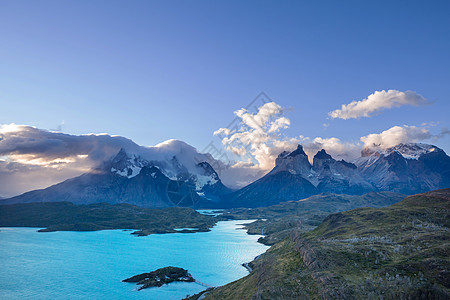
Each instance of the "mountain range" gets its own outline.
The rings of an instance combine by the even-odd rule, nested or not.
[[[277,157],[275,167],[266,175],[246,187],[225,196],[221,204],[225,207],[258,207],[272,205],[284,201],[302,199],[317,194],[327,192],[342,194],[357,195],[366,193],[370,191],[389,191],[407,194],[411,194],[449,187],[450,183],[450,157],[441,149],[435,146],[423,144],[400,144],[394,147],[381,151],[376,151],[365,148],[362,152],[362,156],[352,163],[342,160],[338,161],[334,159],[322,149],[315,155],[311,164],[301,145],[293,152],[283,152]]]
[[[207,154],[200,154],[191,146],[181,141],[171,140],[161,147],[158,152],[154,151],[150,153],[122,149],[111,159],[106,161],[100,166],[80,176],[62,182],[44,189],[32,191],[1,201],[5,204],[40,202],[59,202],[64,201],[76,204],[88,204],[105,202],[110,204],[127,203],[143,207],[156,208],[161,208],[177,206],[186,207],[209,207],[221,195],[229,193],[231,190],[224,186],[214,169],[206,162],[209,158]]]
[[[441,149],[432,145],[414,143],[398,145],[389,149],[377,150],[366,148],[361,152],[361,157],[352,162],[334,159],[323,149],[316,153],[311,164],[301,145],[291,152],[283,152],[277,157],[274,168],[263,177],[234,192],[223,184],[218,174],[208,162],[214,159],[208,154],[201,154],[193,147],[181,141],[170,140],[149,151],[139,151],[135,149],[121,149],[115,156],[89,172],[44,189],[31,191],[15,197],[1,200],[3,204],[65,201],[77,204],[89,204],[103,202],[112,204],[127,203],[150,208],[160,208],[178,206],[199,208],[262,207],[286,201],[302,199],[313,195],[327,192],[341,194],[358,195],[373,191],[391,191],[406,194],[411,194],[450,187],[450,157]]]

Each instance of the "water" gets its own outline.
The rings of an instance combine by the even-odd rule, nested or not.
[[[188,269],[195,279],[212,286],[224,285],[248,274],[247,270],[241,265],[267,250],[267,246],[257,243],[258,235],[247,235],[244,230],[236,230],[244,221],[219,222],[210,232],[162,234],[138,237],[130,235],[130,231],[114,230],[91,232],[62,232],[38,233],[35,228],[0,228],[0,299],[177,299],[181,299],[187,295],[202,291],[206,288],[197,283],[187,283],[175,282],[164,286],[137,291],[137,284],[120,282],[125,278],[167,266],[174,266]]]

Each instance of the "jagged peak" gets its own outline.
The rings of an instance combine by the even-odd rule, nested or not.
[[[361,152],[361,157],[376,156],[388,156],[394,153],[396,153],[402,156],[407,159],[417,159],[421,156],[428,153],[435,152],[443,151],[443,150],[433,145],[421,143],[401,143],[391,147],[386,148],[382,148],[379,146],[369,147],[365,147]]]
[[[317,153],[314,157],[314,159],[333,159],[331,155],[330,155],[323,149],[321,149],[321,150],[317,152]]]
[[[354,163],[348,162],[344,160],[341,160],[337,162],[340,163],[345,166],[352,169],[357,169],[357,167]]]
[[[112,158],[112,161],[115,162],[119,161],[127,157],[128,157],[128,155],[124,148],[120,148],[120,149],[116,155]]]
[[[303,146],[299,144],[298,143],[297,149],[293,151],[289,154],[286,156],[291,157],[299,155],[302,155],[307,156],[303,149]]]

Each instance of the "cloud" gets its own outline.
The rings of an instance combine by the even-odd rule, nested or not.
[[[341,108],[330,112],[327,114],[333,119],[337,118],[346,120],[349,119],[353,119],[363,117],[369,117],[383,110],[407,105],[418,106],[430,104],[428,100],[421,95],[413,91],[407,91],[403,92],[396,90],[389,90],[387,91],[383,90],[381,91],[377,91],[367,97],[367,98],[360,101],[354,101],[348,104],[341,105]]]
[[[344,142],[339,139],[334,137],[326,138],[317,137],[312,140],[301,135],[297,137],[288,137],[281,134],[282,130],[290,127],[290,120],[282,115],[284,109],[279,105],[274,102],[271,102],[259,107],[256,113],[251,113],[244,109],[236,110],[235,115],[240,119],[240,124],[233,129],[227,128],[221,128],[213,133],[220,137],[225,148],[239,158],[239,161],[229,166],[223,168],[220,173],[222,180],[227,184],[233,187],[241,187],[254,181],[262,176],[274,167],[276,158],[281,152],[294,150],[300,142],[303,146],[311,161],[319,150],[324,149],[336,159],[340,159],[351,160],[358,157],[361,149],[361,145],[348,142]]]
[[[305,141],[303,144],[305,153],[307,154],[310,161],[312,162],[314,156],[319,150],[323,149],[335,159],[340,160],[342,159],[347,161],[351,161],[359,157],[361,149],[361,145],[358,143],[344,142],[339,139],[335,137],[327,138],[315,137],[311,142]]]
[[[25,125],[8,124],[0,126],[0,196],[12,196],[33,189],[42,188],[86,172],[98,166],[104,161],[111,158],[123,147],[130,152],[139,151],[140,146],[128,139],[118,136],[112,136],[105,134],[71,135],[58,132],[52,132]]]
[[[245,109],[241,109],[234,112],[240,121],[237,127],[232,129],[228,128],[221,128],[213,133],[219,136],[225,148],[241,158],[244,162],[248,163],[247,168],[251,165],[251,169],[260,170],[269,170],[274,166],[274,162],[279,153],[287,149],[294,149],[299,140],[298,138],[286,138],[281,135],[281,130],[290,127],[290,120],[282,115],[284,109],[275,102],[269,102],[259,107],[257,113],[252,113]]]
[[[25,125],[7,124],[9,125],[0,125],[0,155],[8,155],[14,157],[21,157],[31,164],[35,163],[45,165],[45,162],[64,162],[64,160],[69,160],[88,159],[92,161],[102,161],[117,153],[120,148],[125,148],[129,151],[137,150],[140,147],[132,141],[123,137],[104,134],[72,135],[56,132],[52,132]],[[36,160],[32,160],[33,156]]]
[[[429,130],[425,128],[421,127],[411,126],[403,125],[405,126],[395,126],[388,129],[380,133],[376,133],[370,134],[366,136],[361,137],[360,140],[364,143],[364,147],[375,149],[386,149],[397,145],[401,143],[411,143],[420,142],[429,139],[434,138],[438,138],[438,136],[431,134]]]

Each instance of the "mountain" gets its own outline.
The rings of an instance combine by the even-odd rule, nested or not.
[[[301,145],[293,152],[283,152],[277,157],[274,168],[267,174],[260,179],[241,189],[225,196],[219,205],[226,208],[233,207],[261,207],[275,204],[285,201],[299,200],[313,195],[327,192],[341,194],[358,195],[373,191],[390,191],[405,194],[413,194],[437,189],[450,187],[450,157],[441,149],[436,146],[416,143],[402,144],[384,150],[365,148],[361,153],[361,157],[352,162],[340,161],[334,159],[323,149],[317,152],[311,165],[309,160]]]
[[[228,188],[224,186],[214,169],[207,163],[208,157],[204,154],[199,154],[196,149],[183,142],[171,140],[151,149],[121,149],[116,156],[90,172],[44,189],[28,192],[18,196],[3,200],[1,203],[5,204],[39,202],[58,202],[65,201],[77,204],[87,204],[104,202],[112,204],[127,203],[150,208],[160,208],[176,206],[195,207],[207,207],[212,205],[212,201],[217,200],[219,196],[229,192]]]
[[[328,192],[344,194],[363,194],[375,190],[373,186],[364,179],[359,172],[356,165],[342,160],[338,161],[334,159],[322,149],[314,156],[312,172],[315,172],[315,177],[318,183],[316,188],[321,192]]]
[[[225,196],[223,202],[219,203],[225,207],[258,207],[272,205],[285,201],[302,199],[317,194],[324,192],[342,193],[349,194],[362,194],[376,189],[362,177],[354,164],[342,160],[337,162],[324,150],[319,151],[315,156],[311,165],[306,154],[300,144],[293,152],[283,152],[277,157],[275,167],[267,174],[260,179],[249,185],[235,192]]]
[[[187,299],[265,299],[450,299],[450,246],[449,242],[450,218],[450,188],[407,197],[402,201],[386,208],[361,208],[330,215],[314,230],[307,232],[294,227],[289,236],[271,247],[268,251],[247,264],[251,271],[248,276],[221,287],[210,289]]]
[[[362,176],[379,190],[386,190],[409,194],[418,193],[443,188],[450,187],[450,157],[441,149],[433,145],[422,144],[418,143],[411,143],[407,144],[402,144],[383,150],[372,150],[366,147],[362,152],[362,157],[358,159],[354,162],[357,166]]]
[[[208,162],[214,159],[208,154],[201,154],[193,147],[181,141],[170,140],[153,147],[128,146],[122,149],[114,156],[92,171],[42,190],[32,191],[12,198],[0,200],[3,204],[38,202],[54,202],[67,201],[77,204],[87,204],[105,202],[113,204],[128,203],[144,207],[157,208],[180,206],[200,208],[263,207],[286,201],[294,201],[322,193],[331,193],[359,195],[374,191],[390,191],[405,194],[410,194],[450,187],[450,157],[441,149],[436,146],[416,143],[410,144],[401,144],[384,150],[367,148],[362,151],[360,158],[352,162],[341,161],[336,160],[323,149],[317,152],[311,163],[300,144],[295,151],[282,153],[276,158],[275,166],[268,174],[239,190],[233,192],[223,184],[218,175]]]
[[[227,207],[257,207],[273,205],[286,200],[298,200],[318,193],[317,189],[308,177],[311,175],[311,166],[306,155],[303,150],[302,146],[298,145],[298,149],[290,153],[286,152],[281,153],[276,160],[276,165],[273,170],[258,180],[243,188],[230,194],[224,196],[222,201],[218,206]]]

